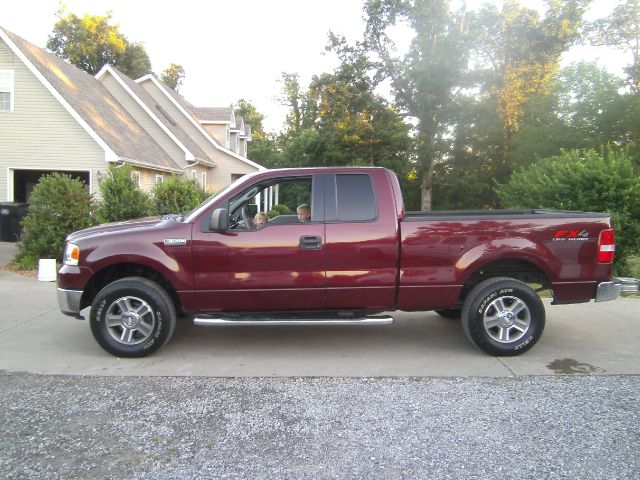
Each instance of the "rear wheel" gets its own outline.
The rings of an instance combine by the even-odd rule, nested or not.
[[[545,321],[545,311],[543,303],[537,294],[526,284],[515,279],[501,277],[489,279],[480,283],[470,292],[465,301],[462,311],[461,318],[464,331],[467,336],[477,347],[490,354],[500,356],[511,356],[523,353],[531,348],[540,338],[544,329]]]
[[[101,290],[95,298],[91,308],[90,323],[93,336],[103,349],[114,355],[122,357],[142,357],[155,352],[171,338],[175,327],[176,315],[173,302],[164,289],[156,283],[145,278],[131,277],[115,281]]]

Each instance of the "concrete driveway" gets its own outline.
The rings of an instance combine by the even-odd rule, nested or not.
[[[186,319],[179,321],[175,334],[169,344],[152,356],[141,359],[119,359],[103,351],[93,339],[87,322],[64,316],[58,310],[54,283],[41,282],[6,271],[0,271],[0,304],[3,310],[0,320],[0,370],[46,374],[166,376],[381,376],[496,377],[567,374],[640,374],[640,298],[627,298],[607,303],[551,306],[547,300],[547,326],[542,338],[532,350],[519,357],[505,358],[492,357],[474,348],[467,340],[457,322],[441,318],[435,313],[398,313],[392,326],[357,327],[195,327]],[[13,248],[0,243],[0,263]]]

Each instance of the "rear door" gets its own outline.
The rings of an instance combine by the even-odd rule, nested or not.
[[[389,197],[391,189],[386,170],[379,170],[368,173],[340,173],[331,175],[325,186],[326,249],[327,277],[327,309],[389,309],[395,304],[399,256],[398,222],[393,201]]]
[[[203,231],[194,227],[193,255],[197,301],[200,311],[257,311],[325,309],[325,253],[324,192],[319,179],[311,175],[270,179],[251,186],[230,200],[228,207],[233,220],[229,230],[223,233]],[[252,223],[256,210],[272,216],[264,227],[256,229]],[[311,207],[311,221],[300,222],[296,214],[297,207],[305,204]]]

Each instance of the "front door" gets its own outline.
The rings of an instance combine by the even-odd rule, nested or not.
[[[251,186],[229,201],[230,227],[226,232],[203,232],[195,225],[193,235],[193,256],[196,292],[199,310],[204,312],[227,311],[251,311],[306,310],[323,309],[325,305],[325,228],[322,208],[317,208],[314,203],[322,204],[323,189],[314,187],[313,177],[309,175],[266,180]],[[311,218],[299,221],[296,209],[310,207]],[[262,227],[260,218],[264,213],[269,217]]]

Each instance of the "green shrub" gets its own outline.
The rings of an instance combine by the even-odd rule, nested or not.
[[[192,210],[204,201],[209,196],[200,186],[195,179],[184,179],[176,175],[172,175],[165,179],[163,183],[156,184],[152,191],[153,214],[162,215],[173,213],[179,213]]]
[[[23,221],[24,231],[24,238],[18,245],[18,253],[14,261],[21,269],[35,269],[39,258],[54,258],[61,262],[63,254],[65,239],[70,233],[90,226],[95,223],[91,215],[91,200],[86,183],[64,174],[55,173],[41,177],[39,182],[34,188],[30,198],[29,210]]]
[[[149,215],[150,209],[150,201],[148,195],[139,189],[132,175],[132,167],[129,165],[121,166],[110,166],[106,178],[103,179],[100,186],[101,199],[99,203],[98,213],[98,217],[101,222],[114,222],[143,217]]]
[[[291,211],[287,205],[279,204],[272,206],[272,209],[267,212],[267,215],[269,219],[273,218],[280,215],[287,215],[295,213]]]
[[[629,257],[640,250],[640,178],[635,174],[632,161],[625,152],[618,152],[611,149],[604,149],[600,153],[593,150],[574,150],[541,161],[521,171],[514,173],[508,183],[499,186],[497,192],[504,205],[508,207],[525,208],[547,208],[596,212],[607,212],[611,214],[616,232],[616,274],[627,275],[629,271]]]

